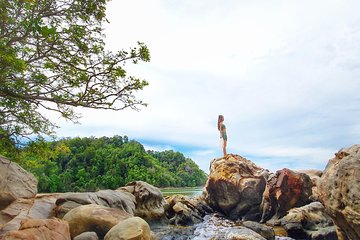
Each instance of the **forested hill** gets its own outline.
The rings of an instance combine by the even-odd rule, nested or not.
[[[129,182],[139,180],[145,181],[158,187],[173,187],[200,186],[204,184],[208,176],[190,159],[186,157],[181,153],[169,150],[160,152],[150,151],[146,151],[143,145],[136,141],[129,141],[127,137],[115,136],[114,137],[88,138],[70,138],[49,142],[42,140],[35,141],[20,149],[17,160],[23,168],[33,173],[39,181],[38,186],[39,192],[93,191],[100,189],[115,189]]]

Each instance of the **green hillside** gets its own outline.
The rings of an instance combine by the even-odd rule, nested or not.
[[[206,174],[189,158],[185,158],[183,154],[178,152],[170,151],[157,152],[153,151],[146,151],[141,143],[131,140],[130,142],[127,137],[115,136],[97,138],[93,137],[87,138],[70,138],[57,141],[48,141],[40,140],[29,143],[26,147],[19,149],[16,160],[23,167],[34,174],[39,181],[38,186],[39,192],[93,191],[100,189],[115,189],[129,182],[139,180],[145,181],[158,187],[187,187],[204,185],[207,178]]]

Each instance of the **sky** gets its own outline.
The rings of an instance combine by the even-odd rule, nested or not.
[[[224,115],[228,138],[228,153],[238,154],[271,171],[287,168],[295,170],[304,169],[324,169],[329,159],[340,149],[360,142],[360,13],[360,1],[342,0],[293,1],[279,0],[210,0],[184,1],[166,0],[112,0],[107,7],[107,17],[110,23],[105,25],[106,49],[116,51],[136,46],[137,41],[144,42],[150,50],[151,62],[134,65],[128,63],[125,67],[128,73],[147,80],[150,84],[136,95],[149,105],[140,111],[126,110],[117,112],[82,109],[76,110],[83,115],[79,125],[57,119],[58,126],[57,135],[64,137],[77,137],[125,135],[142,143],[147,149],[179,151],[196,162],[204,171],[209,172],[209,164],[212,159],[222,156],[217,127],[218,114]]]

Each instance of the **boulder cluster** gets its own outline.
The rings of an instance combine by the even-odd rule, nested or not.
[[[127,240],[125,239],[140,240],[156,239],[155,234],[150,229],[149,223],[155,222],[163,224],[189,225],[201,222],[206,212],[206,205],[200,199],[196,201],[183,196],[176,196],[169,198],[164,198],[160,189],[142,181],[129,182],[126,186],[113,190],[102,190],[95,192],[77,192],[42,194],[37,194],[37,182],[33,175],[27,172],[17,164],[5,158],[0,156],[0,238],[5,240],[24,239],[80,240],[84,239]]]
[[[356,240],[360,239],[360,144],[347,148],[341,149],[328,163],[324,171],[314,170],[295,171],[285,168],[273,173],[256,165],[252,162],[238,155],[227,155],[226,157],[214,159],[211,163],[210,172],[203,196],[206,201],[213,210],[224,214],[227,218],[254,221],[274,226],[280,225],[287,231],[288,236],[298,239],[345,239]]]
[[[230,231],[221,233],[218,237],[228,239],[276,239],[273,227],[278,226],[286,231],[289,237],[297,239],[331,240],[335,239],[360,240],[360,145],[355,145],[349,148],[342,149],[331,159],[323,172],[317,170],[295,171],[285,168],[273,173],[238,155],[229,154],[225,157],[213,159],[210,165],[210,173],[202,195],[192,198],[179,195],[164,197],[159,189],[145,182],[140,181],[132,182],[115,190],[101,190],[96,192],[37,194],[37,182],[33,175],[27,172],[14,162],[0,156],[0,239],[40,239],[67,240],[97,239],[114,240],[138,239],[147,240],[156,238],[150,227],[153,223],[185,226],[208,223],[208,226],[202,226],[202,236],[207,236],[207,229],[220,226],[212,226],[212,219],[219,216],[234,224]]]

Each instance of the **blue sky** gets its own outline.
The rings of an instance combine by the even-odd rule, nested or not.
[[[209,162],[222,154],[219,145],[219,134],[216,127],[218,114],[224,114],[228,133],[228,152],[241,155],[253,161],[260,166],[274,171],[287,167],[293,169],[307,169],[311,168],[323,170],[328,161],[340,149],[360,142],[360,22],[360,1],[336,1],[330,0],[307,1],[237,1],[233,0],[215,1],[133,0],[129,1],[111,1],[108,5],[107,16],[110,22],[105,27],[107,49],[115,51],[135,46],[137,41],[145,42],[151,51],[151,62],[125,66],[128,72],[145,79],[151,84],[137,95],[150,105],[139,112],[128,110],[118,112],[77,109],[83,115],[80,126],[54,118],[61,128],[57,131],[59,136],[101,136],[126,135],[143,143],[147,149],[163,150],[170,149],[183,152],[185,156],[192,158],[202,169],[208,172]]]

